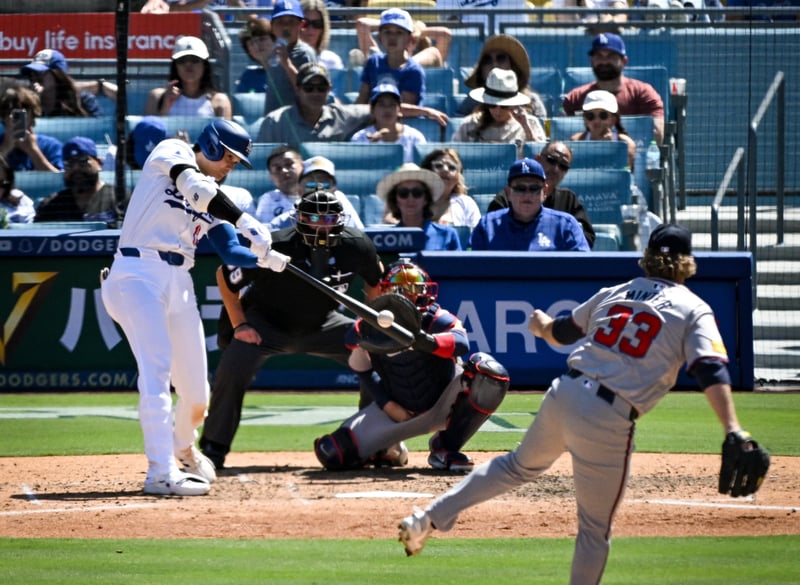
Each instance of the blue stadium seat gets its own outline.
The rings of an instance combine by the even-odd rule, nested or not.
[[[214,118],[210,118],[195,116],[162,116],[161,118],[167,128],[167,136],[172,137],[179,131],[184,131],[188,133],[190,142],[196,140],[202,131]],[[143,116],[127,115],[126,122],[127,131],[130,133]],[[240,124],[242,120],[237,120]]]
[[[475,198],[480,194],[492,194],[492,197],[505,186],[507,182],[507,172],[496,170],[473,170],[465,167],[463,173],[469,194]]]
[[[252,150],[249,158],[254,170],[261,170],[266,168],[266,161],[269,154],[276,148],[282,144],[276,143],[264,143],[254,142]]]
[[[496,197],[496,192],[494,193],[470,193],[470,195],[477,203],[482,215],[486,215],[490,202]],[[499,191],[502,186],[497,189]]]
[[[631,176],[628,171],[616,169],[572,169],[566,176],[560,186],[573,190],[580,198],[584,205],[593,224],[610,224],[621,226],[622,222],[621,206],[631,203]]]
[[[612,224],[593,224],[592,226],[595,232],[595,240],[592,251],[620,251],[623,245],[621,229],[618,225]]]
[[[333,69],[328,71],[331,79],[332,89],[332,94],[341,100],[343,99],[346,92],[349,91],[348,82],[348,73],[346,69]]]
[[[361,197],[361,219],[365,226],[378,225],[383,224],[384,206],[384,201],[374,194],[372,194]]]
[[[64,188],[64,177],[63,173],[44,171],[19,171],[15,173],[15,186],[33,199],[35,206],[48,195]]]
[[[421,117],[414,117],[412,118],[404,118],[404,123],[420,131],[425,137],[428,142],[437,142],[443,140],[443,128],[434,120]],[[447,131],[449,130],[445,130],[445,138],[449,138]]]
[[[59,140],[63,143],[76,136],[84,136],[93,140],[97,143],[116,143],[116,133],[115,118],[111,116],[97,117],[81,117],[59,116],[57,117],[38,117],[35,121],[36,133],[51,136]]]
[[[559,111],[564,91],[564,81],[559,69],[553,66],[530,67],[530,86],[541,98],[545,105],[549,117],[555,116]]]
[[[338,183],[338,175],[340,170],[358,170],[367,168],[385,173],[391,172],[403,164],[403,148],[402,144],[377,143],[327,142],[306,142],[301,145],[301,152],[304,158],[315,156],[322,156],[332,161],[336,167]]]
[[[275,188],[271,181],[267,172],[261,170],[237,169],[232,171],[227,177],[226,184],[243,188],[248,190],[251,194],[256,202],[262,194]]]
[[[336,180],[337,186],[341,191],[347,195],[359,195],[362,201],[362,208],[364,207],[365,197],[376,193],[376,186],[379,181],[391,171],[381,169],[363,168],[361,169],[350,169],[336,170]]]
[[[431,142],[415,146],[414,160],[418,165],[422,160],[431,151],[444,148],[452,148],[457,151],[462,161],[465,171],[493,170],[505,172],[517,158],[517,150],[516,145],[509,143],[469,143],[447,142]]]
[[[265,99],[265,93],[247,92],[249,93],[235,93],[231,96],[234,114],[242,116],[247,124],[251,124],[264,115]]]
[[[455,74],[452,68],[448,67],[440,68],[425,68],[425,76],[426,94],[438,93],[450,96],[453,92],[453,83]]]

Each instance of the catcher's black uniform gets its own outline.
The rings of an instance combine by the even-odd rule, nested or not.
[[[228,314],[223,310],[218,325],[219,344],[223,351],[212,385],[209,409],[200,443],[202,449],[220,468],[229,450],[239,424],[244,393],[258,370],[269,357],[282,354],[308,354],[332,359],[346,366],[349,352],[344,343],[344,337],[354,321],[340,312],[336,301],[290,273],[259,269],[223,268],[225,280],[232,292],[247,289],[241,299],[248,324],[257,330],[262,339],[260,346],[235,340]],[[338,244],[329,248],[311,248],[293,226],[273,233],[272,249],[291,257],[291,263],[335,288],[345,291],[356,276],[360,276],[369,286],[377,286],[382,274],[382,267],[374,245],[367,235],[353,228],[344,228]]]

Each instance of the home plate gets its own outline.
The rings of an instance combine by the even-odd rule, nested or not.
[[[339,498],[353,499],[360,498],[382,499],[405,498],[432,498],[433,494],[428,493],[410,492],[376,490],[374,491],[338,493],[334,497]]]

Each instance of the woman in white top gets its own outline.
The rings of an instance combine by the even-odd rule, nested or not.
[[[299,38],[316,50],[318,59],[328,70],[341,69],[345,68],[340,56],[328,48],[330,40],[330,32],[331,28],[329,14],[324,0],[302,0],[301,5],[305,19],[299,33]]]
[[[520,149],[524,142],[545,142],[547,138],[538,119],[522,107],[530,103],[530,98],[517,90],[517,76],[513,71],[496,68],[491,70],[484,86],[470,91],[469,96],[480,104],[473,113],[467,116],[452,137],[452,142],[503,142],[516,143]]]
[[[466,226],[472,229],[477,225],[481,217],[481,212],[475,200],[467,194],[467,187],[462,173],[463,169],[463,164],[456,150],[451,148],[434,149],[424,158],[420,166],[424,169],[432,170],[442,179],[444,186],[442,197],[433,203],[433,221],[440,224],[455,226]]]
[[[9,223],[32,223],[36,214],[33,200],[23,192],[15,187],[14,169],[8,164],[4,156],[0,155],[0,229]]]
[[[400,118],[401,96],[399,89],[395,85],[388,83],[383,83],[376,86],[373,90],[370,97],[370,106],[373,120],[373,124],[357,132],[352,136],[351,141],[365,143],[373,142],[394,143],[399,143],[403,145],[405,163],[413,162],[415,144],[426,144],[425,136],[417,129],[402,123]]]
[[[214,86],[209,58],[210,54],[204,42],[197,37],[183,36],[176,40],[173,50],[168,83],[166,87],[156,88],[150,91],[145,108],[145,115],[170,116],[188,116],[232,118],[232,107],[230,99],[225,93],[217,91]]]

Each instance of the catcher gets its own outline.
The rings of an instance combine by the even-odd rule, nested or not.
[[[536,309],[530,317],[529,330],[552,345],[577,344],[567,359],[570,370],[552,382],[530,427],[518,448],[483,465],[458,485],[420,511],[401,520],[399,537],[409,556],[420,552],[432,529],[451,530],[461,511],[538,478],[565,451],[571,453],[578,513],[578,531],[569,584],[599,584],[608,558],[613,519],[622,499],[628,479],[636,419],[651,410],[673,386],[683,362],[704,393],[726,432],[718,490],[736,497],[755,493],[769,468],[769,456],[739,425],[731,393],[726,351],[711,308],[682,284],[696,272],[689,230],[676,224],[661,224],[652,233],[640,264],[646,275],[599,291],[566,315],[553,318]]]
[[[475,353],[462,365],[458,359],[468,351],[467,334],[460,321],[436,303],[438,288],[425,271],[403,259],[389,267],[379,287],[382,294],[371,303],[376,310],[391,309],[397,322],[417,334],[411,347],[404,347],[359,318],[348,332],[347,345],[351,350],[349,365],[359,375],[363,395],[367,390],[375,401],[348,419],[336,430],[315,440],[314,449],[319,462],[329,470],[353,469],[369,464],[404,465],[408,459],[403,440],[437,431],[430,440],[429,464],[436,469],[467,472],[473,468],[473,459],[459,451],[502,402],[510,384],[506,369],[486,353]]]

